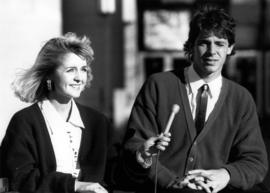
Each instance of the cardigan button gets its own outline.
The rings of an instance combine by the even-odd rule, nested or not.
[[[193,157],[189,157],[189,161],[192,162],[194,161],[194,158]]]

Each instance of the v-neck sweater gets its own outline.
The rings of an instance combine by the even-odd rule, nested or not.
[[[144,84],[137,97],[134,104],[129,121],[125,144],[126,157],[125,158],[125,163],[127,170],[133,178],[142,177],[139,173],[143,170],[134,170],[130,163],[136,164],[133,160],[138,149],[147,138],[155,136],[163,132],[172,110],[172,106],[177,103],[180,107],[180,111],[175,117],[170,130],[171,134],[171,141],[165,152],[160,153],[157,175],[158,185],[162,188],[168,188],[169,184],[177,178],[182,178],[189,170],[196,169],[213,169],[226,168],[230,175],[230,180],[229,185],[235,188],[246,189],[250,188],[255,184],[261,182],[264,178],[268,169],[267,153],[261,133],[257,115],[256,106],[249,92],[243,87],[223,77],[223,81],[220,96],[201,133],[197,136],[194,122],[188,101],[184,71],[179,71],[163,72],[152,75]],[[148,187],[153,188],[153,184],[155,177],[155,168],[153,165],[149,170],[144,189]],[[142,178],[137,180],[141,182]]]

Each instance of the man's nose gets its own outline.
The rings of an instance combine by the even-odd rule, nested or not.
[[[208,47],[208,51],[207,49],[208,53],[213,54],[214,54],[216,50],[216,46],[212,44],[209,44]]]

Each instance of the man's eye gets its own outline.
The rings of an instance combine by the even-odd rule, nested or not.
[[[217,43],[216,45],[220,47],[222,47],[226,45],[223,43]]]
[[[68,69],[67,68],[67,72],[72,72],[76,71],[72,68]]]
[[[197,45],[202,46],[203,46],[207,45],[207,42],[203,41],[199,41],[197,44]]]

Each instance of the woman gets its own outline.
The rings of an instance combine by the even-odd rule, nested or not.
[[[90,45],[90,40],[86,37],[79,37],[72,33],[68,33],[61,37],[51,39],[45,44],[39,53],[35,63],[29,70],[25,71],[14,81],[13,86],[16,95],[23,101],[33,103],[32,105],[16,113],[11,119],[1,146],[1,164],[2,170],[1,175],[8,177],[10,184],[10,189],[21,192],[50,192],[54,193],[83,192],[105,193],[108,191],[100,184],[104,184],[111,135],[110,123],[102,114],[90,108],[81,105],[75,102],[73,98],[78,98],[83,90],[90,85],[91,80],[93,78],[90,65],[93,60],[93,51]]]

